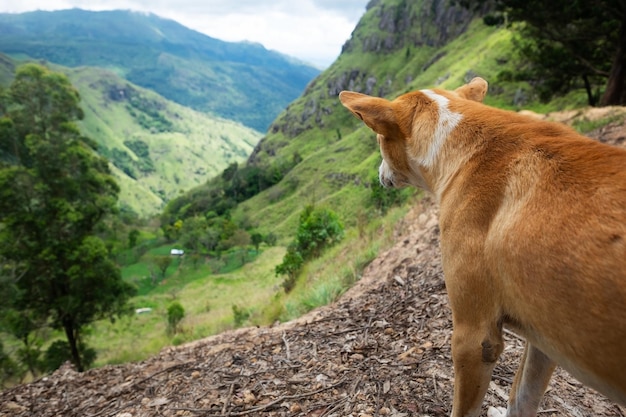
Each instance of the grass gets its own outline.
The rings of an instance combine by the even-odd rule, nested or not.
[[[151,312],[126,316],[115,322],[101,321],[94,324],[88,343],[99,351],[96,366],[144,359],[170,345],[198,339],[235,327],[233,305],[249,310],[252,317],[270,302],[279,287],[280,281],[274,274],[274,265],[279,264],[284,252],[284,248],[278,247],[266,248],[258,258],[235,271],[225,274],[212,275],[210,265],[202,264],[195,269],[190,265],[183,265],[150,291],[135,297],[131,301],[134,308],[152,308]],[[167,308],[175,299],[185,308],[185,317],[181,323],[182,332],[173,336],[167,334]],[[160,248],[155,252],[159,253],[164,250]]]
[[[188,262],[176,263],[169,268],[165,279],[156,286],[146,285],[132,301],[133,308],[151,308],[151,312],[126,316],[115,322],[100,321],[93,325],[88,343],[99,351],[96,366],[142,360],[166,347],[202,338],[244,325],[268,325],[278,320],[284,321],[293,319],[313,309],[333,302],[361,277],[362,271],[380,252],[393,244],[394,226],[408,210],[406,206],[390,210],[386,216],[379,216],[373,210],[363,209],[354,219],[346,221],[351,224],[342,242],[326,251],[321,257],[307,264],[299,278],[296,286],[291,293],[285,294],[281,285],[283,278],[275,276],[274,267],[280,263],[285,252],[285,247],[264,247],[260,254],[250,262],[233,270],[235,261],[222,263],[224,270],[230,272],[214,274],[210,259],[206,260],[195,268]],[[181,323],[181,332],[176,335],[167,335],[167,307],[174,301],[179,301],[187,313]],[[130,280],[148,271],[144,261],[124,268],[124,278]],[[149,250],[146,256],[169,253],[170,245],[164,245]],[[233,258],[239,259],[239,253],[232,253]]]
[[[355,90],[364,91],[367,78],[376,79],[375,95],[384,86],[390,91],[384,95],[390,98],[409,90],[432,87],[440,80],[439,87],[452,89],[462,85],[470,74],[481,75],[488,79],[499,94],[488,98],[504,107],[513,108],[513,96],[520,86],[498,82],[495,75],[503,68],[502,61],[511,62],[510,41],[511,33],[505,29],[487,27],[477,20],[470,25],[468,31],[442,48],[444,55],[426,68],[425,64],[439,51],[429,47],[402,49],[386,54],[382,60],[379,53],[364,53],[359,46],[348,54],[342,55],[338,61],[320,76],[307,95],[295,101],[276,121],[277,126],[306,127],[304,131],[290,138],[284,129],[268,134],[256,156],[260,160],[275,158],[288,158],[297,151],[304,159],[282,181],[271,189],[244,202],[235,210],[233,217],[240,218],[247,216],[263,234],[272,231],[286,239],[297,222],[297,215],[307,203],[327,204],[339,213],[341,219],[354,219],[359,208],[364,207],[370,191],[368,182],[377,171],[380,158],[373,132],[341,106],[337,97],[327,94],[327,87],[355,72],[355,67],[365,73],[353,80]],[[317,109],[324,109],[322,123],[315,123],[315,114],[307,120],[297,116],[311,109],[313,102]],[[290,182],[298,185],[289,192],[282,192]],[[356,31],[354,35],[357,43],[364,35]],[[370,28],[375,34],[379,29]]]
[[[361,278],[364,268],[382,251],[390,247],[394,242],[394,232],[396,223],[405,215],[408,209],[408,205],[391,209],[387,215],[368,219],[364,216],[375,216],[374,212],[370,211],[361,216],[362,221],[348,230],[342,242],[326,251],[321,257],[306,264],[297,281],[295,288],[288,294],[281,293],[276,296],[271,305],[267,306],[264,310],[263,320],[257,324],[292,320],[318,307],[329,304],[335,301],[356,282]]]
[[[572,127],[579,132],[584,134],[592,131],[599,128],[615,122],[622,122],[626,119],[626,115],[623,113],[621,114],[612,114],[602,118],[596,119],[592,119],[585,117],[579,118],[572,123]]]
[[[243,250],[236,248],[222,253],[219,258],[206,255],[195,260],[187,256],[183,257],[173,257],[172,262],[168,267],[164,275],[156,266],[151,257],[164,256],[170,256],[170,252],[173,247],[171,243],[149,249],[137,262],[122,267],[122,278],[136,285],[138,294],[143,295],[151,293],[166,292],[176,287],[185,285],[207,274],[226,274],[237,270],[246,264],[255,260],[261,253],[247,248],[244,255]]]

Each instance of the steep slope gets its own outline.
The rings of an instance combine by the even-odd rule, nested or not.
[[[288,236],[294,229],[302,205],[313,202],[326,203],[336,209],[347,226],[354,225],[359,215],[365,211],[380,160],[374,135],[339,104],[337,96],[341,90],[352,90],[390,98],[407,91],[439,85],[444,88],[455,88],[477,74],[491,81],[491,91],[487,102],[513,106],[516,92],[530,90],[522,84],[497,81],[497,75],[510,62],[510,33],[504,28],[486,27],[481,20],[484,10],[468,11],[451,1],[429,0],[408,1],[402,0],[371,1],[337,61],[308,85],[303,95],[293,102],[272,124],[269,131],[249,158],[248,164],[263,166],[275,161],[302,160],[278,184],[240,205],[233,216],[255,225],[263,232],[272,232]]]
[[[13,56],[41,59],[70,67],[93,66],[106,68],[140,86],[152,89],[172,101],[203,111],[211,112],[221,117],[235,120],[262,132],[285,106],[299,95],[311,79],[319,73],[318,69],[276,52],[266,50],[262,45],[248,42],[238,43],[223,42],[187,28],[171,20],[164,19],[152,14],[123,11],[94,12],[73,9],[54,12],[41,11],[18,14],[0,14],[0,51]]]
[[[9,57],[1,53],[0,54],[0,85],[5,86],[9,84],[13,78],[14,72],[15,72],[16,62]]]
[[[110,72],[100,69],[84,67],[66,70],[70,80],[77,88],[81,95],[85,118],[80,124],[82,132],[100,144],[100,152],[112,162],[121,187],[120,203],[141,215],[155,215],[168,200],[216,175],[231,163],[245,160],[261,137],[259,133],[236,122],[219,118],[193,110],[167,100],[153,92],[134,85]]]
[[[79,124],[82,133],[99,144],[99,152],[109,160],[121,188],[120,201],[121,208],[145,216],[157,214],[169,200],[215,176],[231,163],[244,161],[262,137],[258,132],[239,123],[193,110],[170,101],[149,90],[137,86],[107,70],[89,67],[71,68],[53,66],[54,70],[66,73],[80,94],[85,117]],[[0,86],[9,86],[16,68],[20,63],[0,53]]]

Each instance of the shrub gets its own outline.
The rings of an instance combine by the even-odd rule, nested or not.
[[[304,259],[307,260],[319,256],[321,252],[324,248],[332,245],[340,240],[343,236],[344,228],[336,213],[330,209],[316,208],[312,205],[308,205],[300,215],[300,221],[296,237],[296,244]]]
[[[264,242],[269,246],[275,246],[277,242],[277,237],[273,232],[269,232],[264,238]]]
[[[384,215],[391,207],[400,205],[406,201],[406,196],[403,192],[403,189],[397,188],[384,188],[379,181],[378,175],[376,175],[371,178],[371,186],[370,201],[373,206]]]
[[[153,261],[155,265],[161,273],[161,278],[165,278],[165,277],[167,270],[172,263],[173,262],[173,258],[169,255],[158,255],[153,257]]]
[[[178,331],[178,327],[180,323],[185,316],[185,311],[182,305],[178,301],[174,301],[174,302],[170,304],[167,310],[168,328],[168,333],[172,334],[176,334]]]
[[[43,369],[47,372],[51,372],[59,368],[64,363],[68,361],[72,361],[72,356],[70,346],[68,342],[64,340],[57,340],[49,346],[45,353],[43,361]],[[89,368],[95,360],[97,355],[95,349],[89,347],[79,341],[78,346],[82,360],[82,363],[85,368]]]
[[[234,319],[234,323],[236,327],[240,327],[249,318],[251,314],[249,310],[238,306],[233,304],[232,307]]]
[[[321,254],[322,250],[334,244],[343,238],[344,228],[336,213],[329,209],[321,208],[316,208],[312,205],[308,205],[300,215],[299,224],[297,231],[295,240],[289,245],[282,263],[276,266],[275,271],[277,275],[286,275],[287,277],[283,283],[283,287],[286,292],[290,292],[295,285],[296,278],[302,267],[305,261],[317,257]]]
[[[304,262],[303,256],[299,251],[294,241],[293,243],[288,246],[286,254],[284,255],[282,263],[276,266],[275,271],[277,275],[286,275],[286,280],[282,283],[283,289],[288,293],[293,289],[298,274],[301,269]]]
[[[0,339],[0,387],[4,387],[8,382],[15,378],[19,378],[23,376],[23,372],[15,361],[4,351],[4,347]]]

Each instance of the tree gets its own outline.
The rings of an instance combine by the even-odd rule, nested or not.
[[[168,322],[168,333],[172,334],[176,334],[178,330],[178,327],[180,323],[185,316],[185,311],[182,305],[178,301],[174,301],[173,303],[169,305],[167,310]]]
[[[161,278],[165,278],[165,277],[167,270],[172,263],[174,259],[170,256],[166,255],[159,255],[154,257],[154,263],[160,272],[161,274]]]
[[[179,240],[180,244],[186,248],[198,253],[205,245],[208,226],[206,219],[200,216],[186,218],[182,226]]]
[[[533,63],[528,74],[538,82],[544,99],[548,99],[551,95],[569,91],[578,79],[585,86],[590,104],[595,104],[594,86],[604,85],[604,92],[599,101],[599,105],[626,105],[626,3],[621,0],[574,1],[568,0],[556,0],[548,2],[540,0],[495,0],[497,10],[505,15],[509,22],[524,22],[519,28],[522,36],[517,46],[525,59]],[[466,5],[474,3],[484,3],[482,0],[464,1]]]
[[[344,230],[343,226],[336,213],[329,209],[323,208],[317,208],[312,205],[307,205],[300,215],[299,223],[295,239],[288,247],[282,263],[276,266],[275,271],[276,275],[285,275],[288,277],[282,285],[287,293],[295,286],[295,280],[305,261],[319,256],[324,248],[328,247],[336,243],[343,238]]]
[[[258,254],[260,245],[264,240],[264,239],[263,235],[257,232],[255,232],[251,234],[251,241],[255,248],[255,250]]]
[[[220,242],[220,231],[215,227],[208,227],[202,237],[201,241],[204,247],[209,251],[214,251],[218,246]]]
[[[245,264],[247,249],[251,242],[251,237],[249,233],[242,229],[238,229],[234,231],[232,236],[227,239],[224,243],[225,247],[240,247],[241,259],[242,265]]]
[[[32,314],[35,319],[65,332],[72,360],[79,372],[85,369],[80,347],[85,327],[94,320],[114,317],[127,311],[126,302],[134,292],[133,288],[122,280],[119,269],[111,260],[105,244],[94,232],[106,216],[114,213],[119,189],[109,170],[108,162],[94,153],[95,144],[80,134],[74,122],[83,116],[78,106],[79,96],[66,77],[35,64],[28,64],[19,68],[5,98],[1,120],[6,129],[0,129],[1,154],[0,173],[0,257],[20,277],[9,284],[15,288],[12,309]]]

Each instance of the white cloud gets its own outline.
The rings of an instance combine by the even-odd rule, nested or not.
[[[246,40],[261,43],[266,47],[295,57],[323,68],[331,64],[339,54],[342,46],[349,37],[359,19],[365,11],[368,0],[195,0],[21,0],[8,4],[0,3],[0,12],[21,12],[35,10],[57,10],[77,7],[89,10],[109,10],[120,9],[152,12],[162,17],[173,19],[188,27],[213,37],[227,41],[241,41]]]

